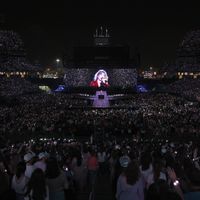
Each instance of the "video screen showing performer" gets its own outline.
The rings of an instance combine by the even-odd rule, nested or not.
[[[106,72],[107,71],[100,69],[102,70],[97,71],[95,75],[94,74],[94,78],[93,81],[90,82],[90,86],[93,87],[99,88],[100,87],[106,87],[106,88],[110,86],[108,82],[108,76]]]

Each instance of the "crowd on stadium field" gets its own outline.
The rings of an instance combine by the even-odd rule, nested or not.
[[[154,135],[161,133],[166,135],[171,134],[198,134],[200,129],[199,124],[200,117],[199,112],[199,106],[198,102],[190,102],[181,97],[167,94],[138,94],[132,95],[130,99],[121,101],[115,102],[112,108],[105,109],[101,110],[92,108],[88,108],[88,103],[84,100],[73,99],[72,95],[60,94],[49,94],[51,95],[40,93],[42,94],[24,95],[15,97],[15,102],[12,102],[8,105],[2,105],[0,108],[0,130],[2,134],[8,137],[18,134],[27,136],[36,134],[34,133],[48,134],[57,132],[61,134],[89,135],[94,132],[94,127],[104,127],[104,132],[111,132],[115,135],[137,133],[138,131],[143,132],[147,132]],[[115,124],[115,128],[113,128],[113,124]]]
[[[76,197],[85,191],[92,191],[95,196],[95,186],[99,177],[104,177],[112,186],[112,191],[113,199],[122,200],[136,199],[140,200],[149,199],[159,199],[163,200],[174,199],[189,199],[194,200],[199,199],[200,194],[199,190],[200,186],[199,147],[198,141],[179,142],[176,140],[166,140],[161,133],[158,137],[148,138],[139,134],[125,139],[119,139],[111,135],[102,140],[103,133],[99,136],[95,136],[87,141],[83,141],[68,139],[42,138],[36,140],[32,139],[26,142],[8,143],[1,148],[0,167],[0,196],[2,200],[9,199],[29,199],[30,197],[34,199],[57,200],[70,199],[76,199]]]

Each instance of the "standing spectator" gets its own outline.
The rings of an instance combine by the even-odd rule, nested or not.
[[[41,152],[38,156],[39,160],[36,162],[35,162],[34,166],[36,167],[34,168],[39,168],[43,170],[44,173],[46,170],[46,157],[45,153]]]
[[[144,200],[144,182],[142,176],[141,176],[139,168],[136,162],[132,161],[133,162],[130,162],[127,168],[123,173],[119,176],[117,184],[117,191],[116,196],[117,200],[133,200],[131,199],[138,200]]]
[[[95,184],[97,172],[98,170],[99,165],[98,167],[98,162],[95,151],[93,151],[91,152],[91,156],[88,160],[87,167],[88,165],[88,172],[89,186],[91,190],[92,190]]]
[[[49,200],[65,200],[65,195],[64,190],[67,189],[68,189],[68,181],[64,172],[60,170],[59,166],[58,165],[57,160],[54,158],[49,158],[49,159],[47,163],[46,175],[48,188],[49,188]]]
[[[33,162],[34,155],[32,153],[28,153],[24,155],[24,161],[26,162],[26,166],[25,175],[26,177],[30,178],[32,174],[35,169],[35,165],[34,167]]]
[[[103,149],[103,147],[97,154],[98,158],[99,168],[99,172],[102,176],[105,172],[106,170],[106,153]]]
[[[72,162],[73,162],[72,168],[74,176],[73,174],[73,176],[77,190],[83,191],[84,187],[86,184],[87,173],[87,169],[85,163],[84,164],[83,159],[80,152],[73,160]]]
[[[49,200],[49,191],[45,181],[45,176],[42,170],[40,169],[36,169],[32,174],[32,175],[29,182],[28,181],[26,196],[25,195],[25,200],[32,200],[30,199],[37,200]]]
[[[28,182],[28,178],[25,176],[26,164],[23,162],[19,162],[16,169],[16,174],[13,176],[12,181],[12,189],[15,191],[16,195],[16,200],[24,200],[24,196],[26,191],[25,192],[25,188]]]

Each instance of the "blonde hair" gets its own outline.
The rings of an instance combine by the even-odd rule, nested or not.
[[[95,82],[100,74],[104,74],[105,77],[108,78],[107,73],[105,70],[101,69],[97,71],[94,76],[94,80]]]

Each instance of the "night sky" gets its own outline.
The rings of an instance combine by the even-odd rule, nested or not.
[[[38,60],[43,66],[54,64],[57,57],[62,57],[64,52],[69,52],[74,45],[90,45],[93,41],[93,34],[97,26],[104,26],[109,29],[114,44],[129,44],[133,50],[134,47],[139,48],[141,54],[142,66],[159,66],[166,62],[174,62],[176,49],[187,32],[191,30],[200,28],[200,12],[198,6],[190,1],[184,4],[180,1],[174,4],[175,1],[167,1],[167,4],[163,1],[157,2],[149,1],[149,3],[136,3],[139,1],[131,1],[131,4],[126,1],[120,1],[120,4],[115,1],[102,0],[96,1],[74,1],[71,3],[68,1],[37,1],[8,1],[1,3],[0,10],[0,14],[4,16],[4,27],[17,31],[21,36],[25,44],[27,50],[28,56],[31,61]]]

